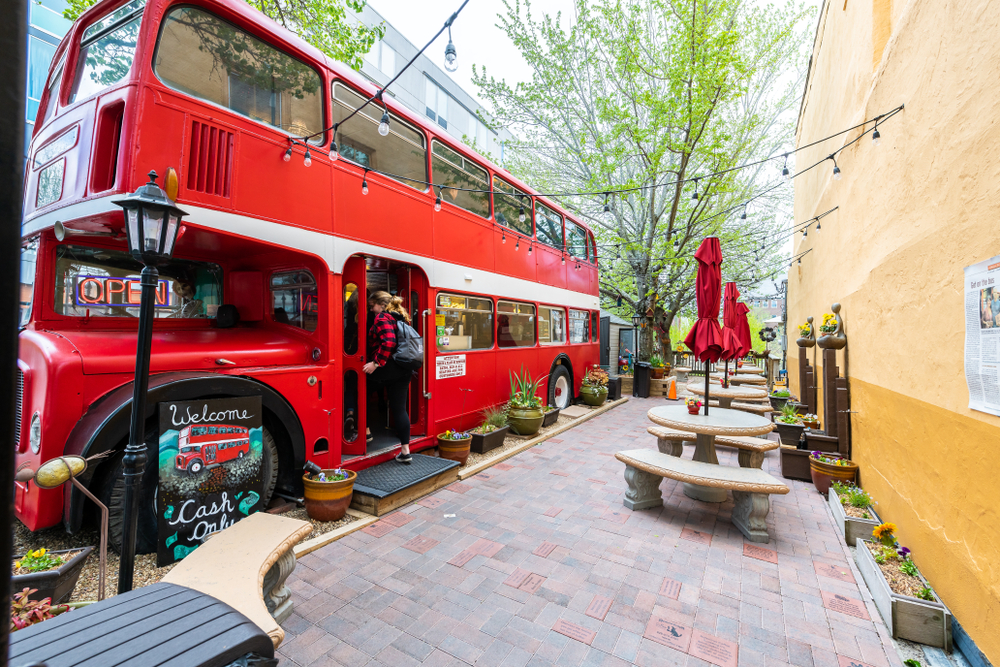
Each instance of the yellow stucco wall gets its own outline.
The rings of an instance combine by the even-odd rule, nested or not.
[[[1000,486],[996,463],[1000,458],[1000,417],[969,410],[964,371],[963,268],[1000,253],[1000,2],[985,0],[832,0],[822,10],[796,141],[803,145],[905,103],[906,110],[881,126],[882,144],[875,148],[868,136],[837,157],[843,180],[833,181],[830,161],[795,179],[795,219],[800,222],[837,205],[840,209],[822,220],[822,232],[796,237],[796,253],[813,248],[789,273],[788,314],[790,332],[810,314],[819,322],[832,303],[840,301],[849,341],[846,368],[851,381],[855,459],[862,467],[862,482],[878,502],[881,516],[898,524],[900,542],[913,550],[915,562],[991,662],[1000,665]],[[797,154],[796,167],[802,170],[856,137],[854,133]],[[789,371],[793,392],[798,393],[798,349],[790,340]],[[880,32],[890,14],[888,38]],[[885,39],[873,70],[873,55]]]

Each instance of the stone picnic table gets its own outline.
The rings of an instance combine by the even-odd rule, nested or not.
[[[703,414],[691,415],[685,406],[659,406],[650,409],[647,414],[648,419],[654,423],[665,427],[696,434],[696,444],[693,460],[719,465],[715,445],[715,436],[759,436],[770,432],[775,427],[769,420],[757,415],[730,409],[712,408],[707,416]],[[726,489],[699,486],[684,482],[684,493],[689,497],[707,502],[723,502],[727,499]]]
[[[735,368],[736,373],[741,374],[762,374],[764,371],[764,369],[756,366],[743,365],[745,366]]]
[[[718,399],[720,408],[728,409],[731,408],[733,400],[746,399],[754,399],[767,398],[767,390],[750,387],[733,387],[725,388],[713,384],[710,388],[709,397]],[[705,391],[704,383],[698,382],[691,382],[686,387],[688,391],[697,395],[703,395]]]
[[[748,374],[744,375],[741,375],[737,377],[730,377],[730,383],[747,384],[760,384],[762,385],[767,383],[767,379],[763,376],[759,375]],[[710,376],[714,379],[722,381],[723,373],[714,373]]]

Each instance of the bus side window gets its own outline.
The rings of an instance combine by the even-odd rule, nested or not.
[[[307,331],[316,331],[319,315],[318,289],[315,279],[309,271],[305,270],[274,273],[271,278],[272,304],[273,304],[272,317],[275,322],[291,325]]]

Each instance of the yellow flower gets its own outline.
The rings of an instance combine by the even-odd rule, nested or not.
[[[890,522],[881,524],[875,527],[872,534],[874,537],[880,540],[885,536],[894,534],[897,528],[896,524]]]
[[[40,557],[39,558],[44,556],[46,552],[46,548],[42,548],[36,552],[36,557]]]

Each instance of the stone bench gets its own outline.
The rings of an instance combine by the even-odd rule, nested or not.
[[[764,453],[779,448],[780,442],[755,437],[743,436],[716,436],[714,440],[716,447],[722,446],[738,449],[738,460],[741,467],[762,468]],[[680,456],[682,452],[682,443],[687,442],[696,442],[697,434],[679,431],[658,426],[651,426],[646,430],[657,438],[658,450],[662,453],[674,456]]]
[[[766,521],[770,505],[769,494],[787,494],[790,489],[780,481],[758,468],[733,467],[689,460],[647,449],[618,452],[615,457],[626,465],[625,478],[628,486],[623,503],[628,509],[637,510],[662,506],[662,493],[660,487],[663,477],[694,485],[732,490],[735,503],[732,513],[732,522],[750,542],[769,542]]]
[[[180,585],[209,595],[240,611],[269,636],[275,647],[280,646],[285,634],[280,625],[292,612],[291,592],[284,584],[296,565],[293,547],[312,532],[312,525],[305,521],[259,512],[250,516],[215,534],[181,561],[163,578],[164,582]]]
[[[731,409],[744,411],[765,416],[774,410],[769,404],[746,402],[739,402],[733,401],[729,408],[722,409]],[[710,398],[709,407],[719,407],[719,401]]]

